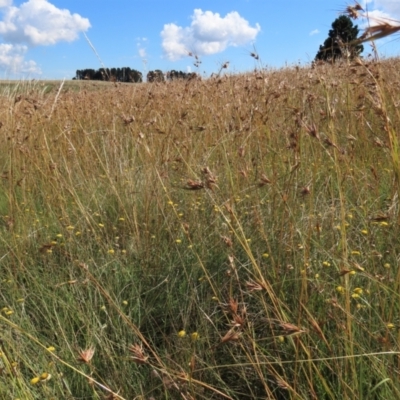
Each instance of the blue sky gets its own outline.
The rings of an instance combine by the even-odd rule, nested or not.
[[[99,0],[0,0],[0,79],[13,78],[72,79],[77,69],[127,66],[145,72],[155,69],[193,71],[208,75],[219,70],[222,64],[229,60],[229,72],[247,71],[262,66],[277,68],[298,63],[305,64],[312,61],[320,45],[326,38],[332,22],[347,5],[353,5],[352,1],[328,0],[184,0]],[[374,16],[400,20],[400,0],[363,0],[359,3]],[[400,48],[400,36],[376,43],[382,56],[398,55]],[[195,60],[187,55],[188,50],[198,54],[202,63],[198,69],[194,65]],[[261,61],[254,60],[249,54],[255,50],[259,55]],[[364,23],[360,20],[357,24],[361,27]],[[365,54],[370,48],[367,43]],[[96,51],[96,55],[88,41]]]

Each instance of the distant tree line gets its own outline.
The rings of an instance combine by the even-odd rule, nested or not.
[[[143,78],[142,73],[128,67],[124,67],[122,68],[101,68],[97,70],[93,69],[84,69],[76,71],[76,76],[72,79],[77,80],[92,80],[118,82],[142,82]],[[167,80],[171,81],[180,79],[185,80],[198,79],[201,77],[196,73],[187,73],[180,71],[172,70],[164,74],[161,70],[157,69],[158,70],[152,70],[147,73],[147,82],[163,82]]]
[[[101,68],[97,70],[91,69],[76,70],[76,76],[72,79],[81,80],[96,80],[118,82],[133,82],[137,83],[143,81],[142,73],[136,70],[127,67],[121,68]]]
[[[196,73],[187,73],[180,71],[172,70],[167,72],[166,77],[168,80],[185,79],[189,80],[192,79],[198,79],[199,77],[200,76]]]
[[[180,71],[173,70],[169,71],[165,74],[160,70],[158,68],[157,70],[149,71],[147,74],[147,81],[150,82],[163,82],[166,80],[171,80],[169,81],[181,79],[184,80],[199,79],[199,75],[196,73],[187,73]]]
[[[164,82],[165,80],[164,74],[161,70],[157,69],[158,70],[150,71],[148,72],[146,78],[147,78],[147,82]]]

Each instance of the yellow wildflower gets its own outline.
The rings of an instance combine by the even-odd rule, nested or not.
[[[325,267],[329,267],[332,265],[327,261],[325,261],[321,264]]]
[[[47,381],[51,379],[51,374],[50,374],[46,372],[42,373],[40,376],[40,380],[43,381]]]
[[[35,377],[31,379],[30,382],[32,385],[35,385],[40,382],[40,377]]]

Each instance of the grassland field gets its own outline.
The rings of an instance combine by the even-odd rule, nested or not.
[[[341,62],[309,68],[259,69],[249,73],[217,76],[209,79],[160,83],[128,84],[79,81],[0,81],[0,399],[237,399],[394,400],[400,398],[400,215],[399,205],[400,171],[400,59],[376,61]]]

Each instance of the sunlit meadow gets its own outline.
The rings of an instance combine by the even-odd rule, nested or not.
[[[400,59],[379,61],[360,60],[306,68],[264,69],[241,75],[220,75],[209,79],[147,84],[72,82],[64,83],[23,82],[0,87],[0,175],[0,394],[6,399],[400,399],[400,329],[399,308],[400,279],[399,212],[400,158],[398,138],[400,123]]]

